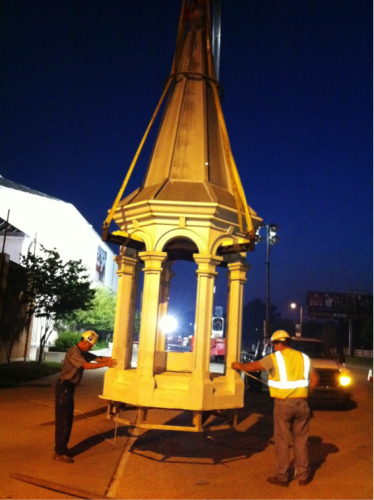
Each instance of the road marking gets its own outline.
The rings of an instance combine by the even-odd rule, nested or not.
[[[117,498],[117,495],[116,495],[118,487],[125,470],[128,461],[130,457],[129,451],[137,439],[137,437],[128,437],[128,439],[120,459],[117,467],[109,483],[108,487],[106,491],[106,496],[112,498]]]

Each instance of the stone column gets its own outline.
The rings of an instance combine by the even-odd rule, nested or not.
[[[135,252],[131,249],[121,248],[121,253],[117,256],[114,259],[118,266],[118,271],[116,271],[118,278],[118,285],[115,320],[114,329],[112,357],[116,359],[118,363],[115,368],[107,371],[105,375],[104,394],[105,392],[105,386],[109,388],[120,370],[130,369],[131,365],[132,341],[132,326],[130,322],[131,318],[133,318],[132,309],[135,305],[132,299],[136,293],[136,286],[134,277],[137,260]]]
[[[242,321],[244,284],[246,281],[246,272],[250,269],[250,265],[242,261],[233,262],[228,264],[229,272],[229,284],[230,288],[228,309],[227,314],[229,318],[228,325],[226,343],[227,341],[227,353],[226,358],[227,374],[235,374],[235,370],[231,370],[231,364],[235,361],[240,361],[241,343]]]
[[[211,255],[203,256],[199,254],[194,254],[194,259],[198,266],[197,275],[197,287],[195,328],[194,339],[194,359],[193,378],[190,387],[190,394],[196,401],[197,409],[201,409],[201,407],[208,406],[212,403],[213,387],[209,377],[210,354],[213,305],[213,297],[215,277],[217,276],[216,267],[223,259],[219,257]]]
[[[138,363],[137,370],[141,385],[140,390],[146,393],[150,390],[153,391],[154,387],[154,364],[158,319],[158,315],[160,288],[160,282],[162,270],[162,264],[167,257],[167,253],[153,251],[155,252],[143,252],[139,253],[139,257],[145,262],[144,272],[143,299],[139,340]]]
[[[118,276],[118,286],[113,341],[113,347],[112,356],[117,359],[118,363],[116,370],[121,369],[121,370],[130,368],[132,347],[132,326],[129,320],[133,318],[132,309],[135,303],[132,299],[136,287],[134,277],[137,260],[135,256],[125,255],[129,253],[126,248],[120,255],[113,258],[117,264],[118,268],[116,272]]]

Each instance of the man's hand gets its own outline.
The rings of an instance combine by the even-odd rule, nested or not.
[[[110,367],[114,367],[118,365],[116,364],[118,364],[116,359],[112,358],[108,358],[107,362],[107,366]]]
[[[89,370],[96,369],[104,367],[113,367],[117,366],[117,360],[109,357],[97,357],[95,361],[96,362],[90,363],[92,362],[87,362],[82,365],[85,370]]]
[[[241,370],[241,363],[237,362],[233,362],[231,366],[231,368],[237,370]]]
[[[242,363],[236,362],[232,363],[231,368],[236,370],[240,370],[246,372],[253,372],[258,371],[265,370],[265,368],[260,361],[254,361],[256,362]]]
[[[314,391],[319,382],[319,378],[318,374],[314,368],[315,367],[311,366],[309,378],[309,394],[312,394]]]

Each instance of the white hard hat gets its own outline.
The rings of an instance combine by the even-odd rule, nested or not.
[[[274,333],[271,338],[271,342],[278,341],[283,342],[290,338],[289,334],[285,331],[283,330],[279,330],[275,332]]]
[[[97,332],[96,334],[94,331],[87,331],[82,334],[82,338],[83,338],[94,346],[97,342],[98,338]]]

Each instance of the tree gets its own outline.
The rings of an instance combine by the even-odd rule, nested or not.
[[[134,324],[134,333],[139,333],[140,329],[141,316],[141,312],[138,310],[135,311]]]
[[[41,245],[42,255],[35,255],[29,251],[26,256],[22,256],[22,264],[25,268],[27,277],[27,286],[24,290],[22,300],[27,306],[27,315],[45,319],[41,330],[38,362],[41,364],[44,347],[52,332],[56,321],[63,319],[77,309],[88,309],[95,295],[95,290],[91,288],[91,284],[87,270],[83,265],[81,260],[70,260],[64,264],[57,250],[49,250]]]
[[[338,328],[338,327],[334,321],[328,321],[328,322],[324,324],[323,329],[322,335],[322,339],[326,344],[329,348],[335,348],[337,345],[339,339]]]
[[[256,344],[264,335],[264,323],[266,316],[266,303],[259,299],[254,299],[253,301],[249,301],[243,308],[243,344]],[[269,318],[272,329],[276,321],[280,320],[281,314],[277,310],[276,306],[271,305],[269,313],[270,318]]]
[[[373,346],[373,317],[369,317],[365,322],[362,328],[360,335],[360,340],[363,344],[363,347],[366,349],[372,350]]]
[[[303,337],[320,339],[322,338],[323,330],[323,324],[319,321],[313,320],[309,320],[311,321],[303,322],[302,329],[302,333]]]
[[[116,307],[116,294],[106,288],[98,288],[94,298],[89,308],[81,309],[74,311],[63,323],[69,328],[77,331],[94,330],[97,332],[104,332],[106,333],[113,332]]]
[[[283,330],[287,332],[290,336],[295,336],[295,324],[293,320],[285,318],[285,319],[280,318],[276,320],[271,324],[271,333],[278,330]]]

